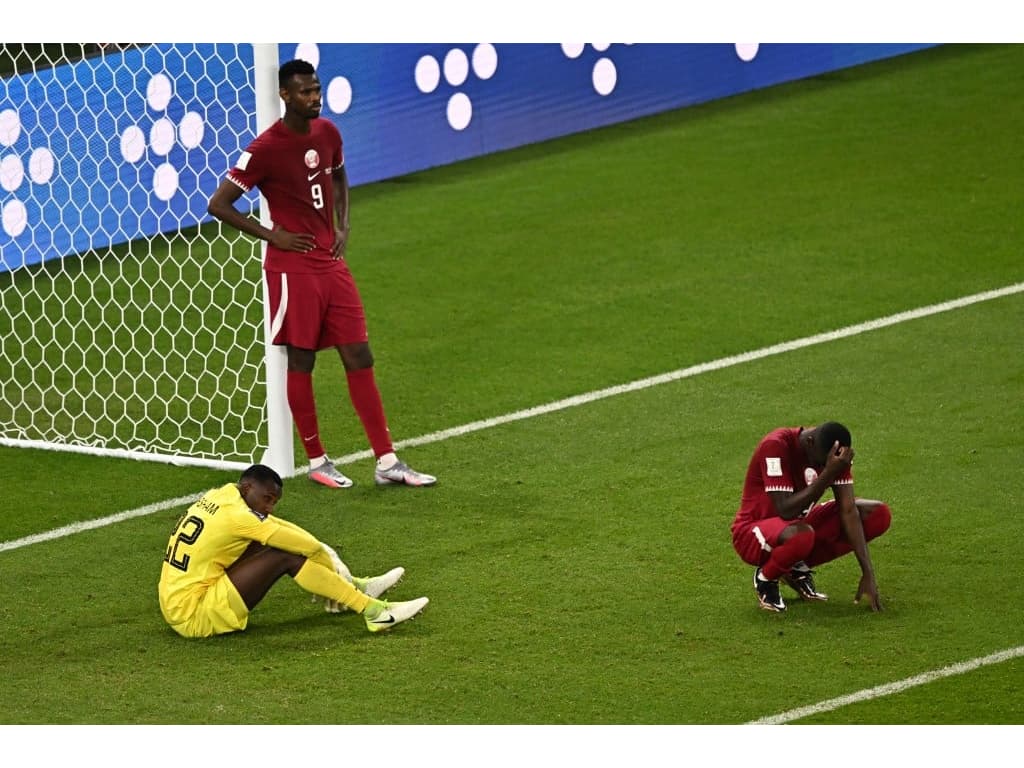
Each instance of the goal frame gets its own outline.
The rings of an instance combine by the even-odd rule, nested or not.
[[[286,394],[287,353],[284,347],[272,345],[269,335],[269,307],[266,280],[261,275],[267,243],[261,242],[259,251],[261,262],[260,294],[263,306],[263,326],[259,335],[263,340],[263,368],[262,375],[265,392],[263,405],[265,438],[252,445],[252,461],[237,460],[237,456],[245,456],[245,449],[241,450],[232,458],[218,458],[208,455],[189,455],[186,448],[181,453],[158,447],[149,450],[133,447],[117,447],[112,440],[84,440],[68,434],[66,439],[39,439],[29,436],[18,436],[19,427],[13,425],[7,435],[0,435],[0,445],[14,447],[83,454],[216,469],[241,470],[256,462],[268,465],[284,477],[294,476],[296,468],[292,422]],[[254,91],[256,136],[280,118],[281,106],[277,82],[277,71],[279,64],[279,45],[275,43],[252,43],[251,47],[253,59],[253,80],[250,86]],[[264,226],[272,226],[268,207],[262,194],[259,198],[259,219]],[[210,168],[221,177],[229,168]],[[239,83],[240,90],[246,88],[246,83]],[[263,445],[262,456],[256,456]]]

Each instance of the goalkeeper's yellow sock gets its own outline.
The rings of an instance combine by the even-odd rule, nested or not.
[[[375,604],[382,605],[380,601],[376,600],[361,592],[336,572],[308,559],[293,579],[302,588],[307,591],[336,601],[359,613],[366,611],[367,607]]]
[[[368,619],[373,619],[382,613],[386,605],[386,603],[377,599],[369,598],[369,602],[363,613]]]

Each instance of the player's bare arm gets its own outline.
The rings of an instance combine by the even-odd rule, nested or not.
[[[840,520],[844,536],[852,547],[861,569],[862,573],[854,600],[858,603],[865,594],[869,599],[869,604],[872,611],[882,610],[872,563],[864,534],[861,512],[856,502],[852,483],[833,487],[833,491],[840,510]]]
[[[807,510],[818,501],[830,485],[830,481],[823,479],[823,475],[817,478],[812,484],[798,492],[784,491],[770,491],[769,493],[778,516],[786,520],[796,520]]]
[[[313,236],[307,233],[292,233],[279,228],[271,230],[261,225],[258,221],[235,208],[235,204],[242,194],[242,189],[229,180],[223,180],[208,203],[208,213],[218,219],[243,232],[260,239],[266,240],[277,248],[283,250],[304,253],[309,251],[316,245]]]
[[[345,228],[337,227],[335,230],[335,238],[332,250],[332,256],[336,260],[345,258],[347,251],[347,246],[349,230],[346,226]]]
[[[822,496],[851,464],[853,459],[853,448],[841,446],[836,442],[829,453],[825,466],[815,481],[805,488],[797,492],[774,491],[769,493],[778,515],[784,519],[789,520],[798,518],[810,507],[819,501]]]
[[[332,173],[332,181],[335,204],[335,240],[332,250],[332,254],[335,259],[345,258],[347,251],[347,244],[350,230],[349,221],[349,187],[346,169],[342,166]]]

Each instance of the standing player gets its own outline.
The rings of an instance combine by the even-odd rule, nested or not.
[[[399,581],[405,570],[397,567],[378,577],[354,578],[334,550],[300,527],[272,514],[282,494],[282,479],[272,468],[255,464],[244,471],[238,481],[207,492],[182,515],[168,541],[158,587],[159,604],[166,622],[183,637],[204,637],[245,630],[249,615],[277,580],[287,574],[303,589],[325,599],[327,611],[337,612],[344,606],[362,614],[371,633],[386,630],[418,614],[428,603],[426,596],[410,601],[389,603],[375,598]]]
[[[279,68],[279,92],[285,106],[284,117],[258,136],[243,153],[208,202],[210,215],[252,236],[268,241],[264,268],[270,304],[272,343],[287,346],[287,397],[292,417],[310,462],[309,479],[332,488],[347,488],[353,484],[328,458],[320,437],[312,380],[317,350],[336,347],[345,368],[349,395],[376,457],[375,483],[432,486],[437,478],[415,471],[396,457],[374,373],[363,304],[345,260],[349,231],[349,189],[340,133],[331,121],[321,117],[321,85],[311,63],[293,59]],[[234,207],[241,195],[258,186],[268,203],[274,227],[269,230]]]
[[[813,427],[778,428],[767,435],[759,442],[747,470],[740,507],[731,526],[734,549],[745,562],[755,566],[754,585],[762,609],[778,612],[786,610],[777,582],[781,577],[804,600],[826,600],[828,596],[815,590],[811,567],[828,562],[853,551],[863,572],[855,596],[855,603],[867,594],[872,611],[882,610],[867,542],[885,533],[891,522],[890,508],[881,501],[854,498],[851,466],[854,456],[849,429],[834,421]],[[830,487],[835,499],[819,504],[820,498]]]

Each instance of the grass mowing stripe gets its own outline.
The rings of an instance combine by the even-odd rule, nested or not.
[[[905,322],[969,306],[978,303],[1024,292],[1024,282],[890,315],[885,317],[731,356],[628,383],[594,391],[538,406],[397,442],[396,449],[433,443],[502,425],[590,403],[602,399],[632,392],[823,343],[842,339]],[[11,550],[140,517],[190,503],[200,496],[200,492],[193,495],[167,500],[102,518],[73,524],[8,542],[0,542],[0,552]],[[342,465],[373,457],[371,450],[345,455],[333,463]]]
[[[997,664],[1016,658],[1024,656],[1024,646],[1018,646],[986,656],[955,664],[898,681],[874,687],[824,701],[816,704],[794,709],[747,723],[749,725],[773,725],[782,724],[813,715],[837,709],[847,705],[886,696],[947,677],[966,673],[987,665]]]
[[[1024,292],[1024,283],[1017,283],[1005,287],[975,294],[940,303],[898,313],[873,320],[727,357],[623,384],[602,389],[507,414],[396,442],[395,449],[419,446],[442,441],[474,432],[590,403],[601,399],[637,391],[772,356],[854,336],[909,321],[969,306],[978,303]],[[365,450],[340,457],[334,464],[346,464],[372,457],[372,451]]]

